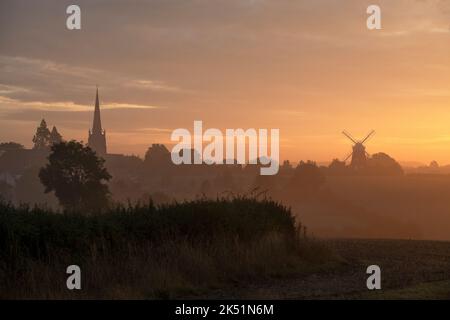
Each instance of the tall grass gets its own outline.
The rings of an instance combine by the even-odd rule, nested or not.
[[[81,214],[62,214],[43,209],[26,207],[15,207],[0,202],[0,298],[173,298],[194,295],[235,282],[289,274],[298,271],[305,259],[312,256],[305,240],[301,237],[294,219],[289,209],[274,201],[239,198],[210,200],[205,199],[155,206],[151,203],[125,206],[118,206],[106,213],[86,216]],[[80,265],[82,272],[82,290],[69,291],[66,287],[66,267],[72,264]]]

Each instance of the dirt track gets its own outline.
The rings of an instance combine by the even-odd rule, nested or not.
[[[450,242],[395,240],[327,240],[323,243],[344,259],[340,266],[329,270],[310,273],[291,279],[285,279],[271,280],[263,283],[244,285],[238,285],[228,290],[218,290],[207,296],[207,298],[230,299],[343,299],[366,298],[380,298],[395,299],[399,298],[424,299],[450,299]],[[370,291],[366,288],[366,267],[373,264],[379,265],[382,272],[382,289],[376,292]]]

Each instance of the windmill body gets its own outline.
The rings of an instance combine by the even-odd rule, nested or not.
[[[358,142],[352,147],[352,154],[350,166],[356,168],[360,168],[365,166],[366,164],[367,158],[366,154],[365,147],[362,143]]]
[[[351,159],[350,166],[355,169],[360,169],[365,167],[367,162],[367,159],[369,155],[366,151],[366,149],[364,143],[371,137],[372,137],[375,132],[373,129],[363,140],[357,140],[352,137],[348,132],[344,131],[342,132],[348,139],[352,141],[353,144],[352,151],[347,157],[344,161],[346,162],[351,156]]]

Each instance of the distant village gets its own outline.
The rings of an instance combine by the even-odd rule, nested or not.
[[[334,159],[328,166],[319,166],[310,161],[293,164],[287,160],[283,162],[277,176],[263,177],[259,175],[259,165],[246,166],[242,165],[173,165],[170,152],[163,144],[152,144],[148,149],[144,158],[119,154],[111,154],[107,152],[107,135],[102,126],[99,96],[97,88],[92,128],[88,133],[88,146],[105,159],[106,168],[113,177],[109,184],[113,199],[117,201],[138,201],[150,198],[157,202],[164,202],[173,199],[185,199],[202,196],[213,197],[229,193],[238,194],[246,194],[250,192],[262,192],[272,195],[283,194],[283,190],[297,184],[308,183],[307,179],[301,177],[299,166],[314,167],[324,176],[385,175],[389,176],[404,175],[404,170],[394,159],[384,153],[368,154],[363,144],[375,133],[371,131],[368,136],[361,140],[356,140],[346,131],[342,132],[352,143],[352,151],[345,160]],[[43,204],[56,207],[57,202],[52,194],[45,194],[38,177],[38,170],[46,164],[51,145],[61,142],[63,137],[54,125],[51,130],[43,118],[32,139],[34,148],[26,149],[21,145],[13,142],[0,142],[0,196],[5,200],[15,203]],[[428,166],[420,168],[410,169],[411,173],[440,173],[447,168],[440,168],[437,163],[433,162]]]

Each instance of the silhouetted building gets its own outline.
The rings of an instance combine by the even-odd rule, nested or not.
[[[373,129],[363,140],[357,140],[352,137],[349,133],[344,130],[342,133],[350,140],[354,143],[353,148],[352,146],[352,151],[348,157],[343,161],[346,162],[351,156],[351,161],[350,166],[357,170],[364,169],[367,164],[367,160],[369,155],[366,150],[364,143],[371,137],[372,137],[375,132]]]
[[[93,123],[92,131],[89,131],[89,135],[88,142],[89,147],[95,151],[99,154],[104,155],[107,153],[106,142],[106,134],[104,130],[102,130],[100,111],[100,107],[98,93],[98,89],[97,87],[96,96],[95,107]]]

